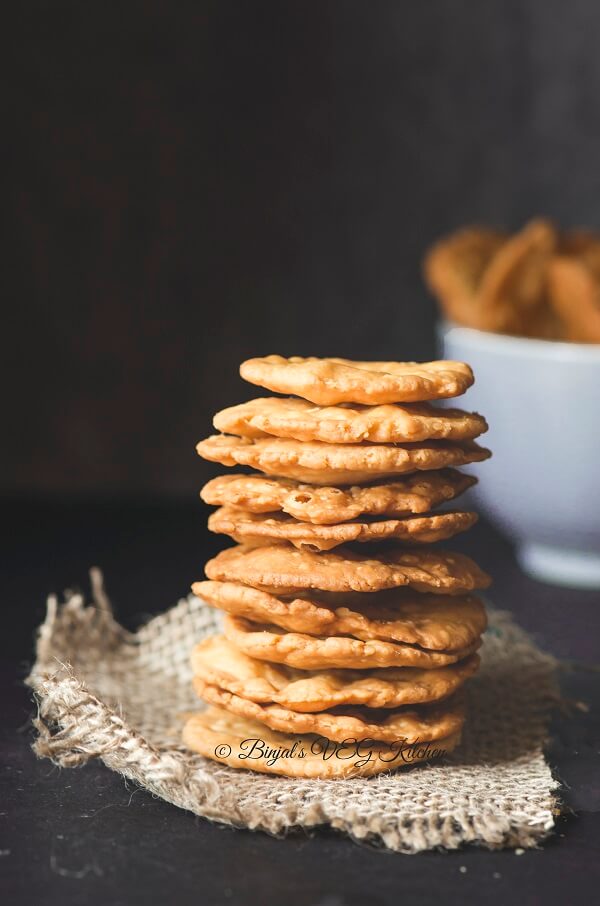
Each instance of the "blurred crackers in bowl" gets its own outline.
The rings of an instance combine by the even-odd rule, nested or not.
[[[600,234],[581,229],[561,232],[549,220],[535,219],[513,235],[485,227],[475,226],[464,228],[436,242],[424,256],[424,274],[427,285],[437,299],[446,318],[455,324],[484,331],[536,338],[583,343],[600,343]]]

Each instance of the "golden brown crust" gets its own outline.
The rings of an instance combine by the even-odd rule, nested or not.
[[[401,740],[411,745],[424,739],[434,741],[460,732],[464,723],[464,709],[461,702],[452,698],[440,704],[420,706],[409,708],[380,710],[348,706],[332,711],[308,712],[297,712],[277,704],[260,704],[215,686],[206,684],[201,678],[195,677],[193,683],[196,693],[208,703],[224,709],[240,717],[256,720],[274,730],[295,735],[314,734],[339,743],[349,739],[394,742]]]
[[[506,242],[495,256],[484,274],[479,290],[479,305],[485,317],[490,319],[494,330],[528,336],[535,336],[543,333],[542,321],[546,318],[546,269],[558,238],[553,225],[545,220],[533,220]]]
[[[214,435],[198,443],[196,449],[199,455],[206,459],[230,466],[236,464],[248,466],[269,474],[287,477],[319,485],[357,484],[391,477],[403,473],[462,465],[485,460],[491,455],[489,450],[470,440],[460,443],[445,441],[433,441],[402,445],[348,444],[328,444],[317,442],[304,442],[272,437],[255,439],[226,435]]]
[[[441,594],[460,594],[488,586],[491,580],[467,555],[435,549],[407,550],[393,547],[379,552],[376,558],[341,547],[332,552],[317,553],[299,550],[284,543],[253,548],[240,545],[223,551],[207,563],[205,569],[208,578],[218,581],[232,581],[281,594],[289,594],[300,590],[315,589],[338,592],[356,591],[367,592],[408,585],[416,590]]]
[[[556,329],[549,314],[546,295],[546,276],[548,264],[557,242],[557,235],[552,223],[542,220],[534,220],[508,239],[485,229],[469,228],[440,241],[427,254],[424,267],[426,280],[449,317],[457,323],[483,330],[528,336],[551,336]]]
[[[444,502],[455,498],[477,482],[475,478],[452,469],[409,474],[395,481],[365,486],[352,486],[347,488],[325,487],[304,484],[290,479],[238,474],[220,476],[208,482],[199,494],[207,504],[234,506],[256,513],[281,511],[295,517],[301,521],[327,525],[352,520],[362,516],[400,517],[427,512]]]
[[[345,402],[373,405],[401,402],[415,402],[459,396],[474,382],[471,368],[463,362],[439,361],[422,363],[374,362],[353,361],[340,358],[285,358],[274,354],[266,357],[247,360],[240,367],[240,374],[245,380],[279,393],[296,395],[319,405],[329,406]]]
[[[480,227],[467,227],[439,240],[431,246],[424,258],[424,276],[429,289],[437,298],[446,316],[454,323],[483,329],[481,314],[478,308],[478,290],[485,272],[494,256],[506,241],[506,234]]]
[[[295,736],[274,731],[257,721],[241,718],[219,708],[210,707],[204,711],[189,718],[183,729],[183,742],[189,749],[229,767],[298,778],[340,779],[352,777],[366,777],[429,760],[436,760],[453,750],[460,743],[460,733],[434,743],[399,749],[394,744],[376,743],[372,746],[365,744],[358,749],[347,746],[334,753],[330,746],[324,752],[323,741],[313,735]]]
[[[297,548],[315,551],[327,551],[349,542],[369,543],[394,540],[414,544],[426,544],[448,539],[472,527],[478,519],[476,513],[451,511],[442,513],[407,517],[401,520],[380,520],[360,522],[348,522],[335,525],[317,525],[299,522],[292,517],[281,514],[272,515],[254,514],[232,507],[222,507],[209,517],[208,527],[211,532],[226,534],[242,544],[261,544],[288,541]]]
[[[257,398],[223,410],[215,415],[213,422],[216,429],[222,433],[254,438],[274,436],[302,441],[317,441],[334,444],[357,443],[365,441],[376,443],[403,443],[427,440],[472,440],[487,430],[487,423],[482,416],[457,409],[439,408],[426,404],[418,404],[367,406],[345,404],[333,407],[319,407],[301,398]]]
[[[574,342],[587,343],[600,343],[600,267],[588,264],[582,252],[582,260],[564,255],[556,257],[549,265],[548,282],[550,303],[563,324],[566,339]],[[588,259],[592,260],[590,252]]]
[[[480,641],[461,650],[449,652],[433,651],[409,645],[376,640],[364,641],[347,637],[315,637],[300,633],[288,632],[277,627],[253,623],[243,618],[227,614],[224,619],[224,632],[229,641],[248,656],[303,669],[341,668],[360,669],[392,667],[421,667],[430,669],[456,663],[479,649]]]
[[[431,670],[406,667],[368,670],[333,670],[305,671],[252,658],[239,651],[224,635],[208,637],[193,649],[191,661],[194,674],[206,684],[217,687],[260,704],[275,703],[298,712],[317,712],[344,705],[378,708],[393,708],[442,700],[455,693],[478,668],[480,658],[476,653],[458,663]]]
[[[346,592],[342,593],[308,592],[300,597],[277,596],[233,582],[197,582],[192,585],[193,592],[212,606],[231,614],[259,623],[269,623],[288,630],[318,636],[350,636],[366,641],[373,639],[407,643],[434,650],[462,650],[476,641],[487,628],[485,608],[476,596],[444,596],[419,593],[405,588],[369,593]]]

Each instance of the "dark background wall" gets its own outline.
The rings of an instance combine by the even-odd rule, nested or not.
[[[7,188],[3,197],[11,222],[1,355],[3,402],[0,488],[14,493],[193,494],[211,470],[194,456],[194,442],[210,432],[210,413],[254,394],[236,375],[243,357],[271,353],[426,359],[434,354],[434,306],[421,285],[420,258],[428,242],[468,220],[516,226],[532,214],[547,213],[562,222],[600,225],[600,6],[591,0],[426,0],[422,2],[268,2],[185,0],[174,2],[24,3],[8,28]]]

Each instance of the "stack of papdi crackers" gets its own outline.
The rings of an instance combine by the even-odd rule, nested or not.
[[[490,578],[469,558],[436,545],[475,524],[475,513],[437,507],[456,498],[476,481],[454,467],[485,460],[491,453],[473,440],[488,428],[480,414],[433,406],[429,401],[459,396],[474,382],[470,367],[462,362],[395,363],[271,356],[244,361],[239,372],[249,382],[286,396],[260,397],[216,414],[213,425],[222,433],[198,443],[198,454],[226,466],[249,466],[259,472],[229,474],[210,480],[200,493],[204,502],[220,507],[209,517],[209,529],[231,536],[236,543],[205,564],[208,581],[195,582],[192,591],[207,603],[225,612],[222,634],[206,638],[193,650],[194,687],[208,708],[187,719],[183,741],[191,749],[233,767],[300,777],[324,778],[364,776],[443,756],[458,745],[465,716],[461,686],[478,670],[480,638],[486,627],[485,607],[473,591],[487,587]]]

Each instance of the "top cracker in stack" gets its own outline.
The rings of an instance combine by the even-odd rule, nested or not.
[[[237,543],[206,564],[207,581],[195,582],[193,592],[225,613],[224,634],[205,640],[193,650],[194,686],[211,708],[187,721],[183,738],[191,748],[236,767],[296,776],[333,777],[370,774],[443,755],[458,743],[464,718],[460,687],[477,669],[480,637],[486,626],[485,608],[473,592],[488,585],[490,579],[467,556],[428,546],[467,529],[477,520],[473,512],[435,509],[464,491],[476,481],[454,467],[486,459],[491,454],[474,440],[488,428],[483,417],[456,409],[433,407],[429,401],[461,395],[474,381],[470,367],[461,362],[393,363],[271,356],[242,363],[242,377],[274,392],[297,396],[258,398],[218,413],[213,423],[222,433],[198,443],[198,454],[221,464],[251,466],[263,474],[236,474],[213,479],[200,492],[204,501],[219,507],[209,518],[210,530],[230,535]]]

